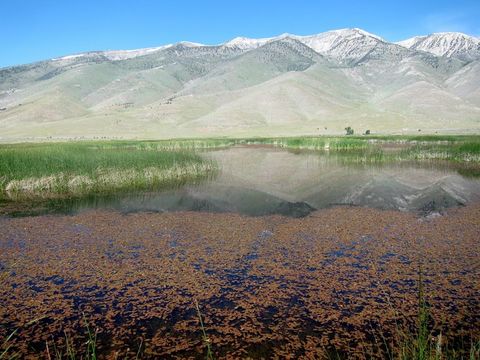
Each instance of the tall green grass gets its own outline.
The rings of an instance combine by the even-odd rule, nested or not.
[[[383,344],[386,351],[387,359],[392,360],[480,360],[480,341],[476,341],[472,338],[470,344],[448,344],[448,340],[453,340],[445,338],[441,333],[435,334],[433,330],[433,325],[436,321],[432,317],[430,311],[430,305],[427,298],[428,294],[425,291],[422,269],[420,268],[417,281],[418,289],[417,315],[415,328],[411,329],[407,326],[401,327],[395,319],[396,328],[393,334],[393,345],[389,345],[382,334]],[[401,318],[401,314],[397,313],[396,309],[388,302],[395,314],[395,318]],[[372,328],[374,337],[376,335]]]
[[[237,140],[231,139],[183,139],[169,140],[147,141],[120,141],[98,142],[91,145],[94,147],[100,149],[130,149],[156,151],[176,151],[180,150],[187,151],[216,148],[227,147],[237,144]]]
[[[480,140],[471,140],[463,142],[458,142],[447,144],[423,145],[418,145],[405,151],[402,155],[405,157],[417,160],[423,160],[436,159],[463,162],[480,162]]]
[[[368,142],[362,139],[350,137],[290,137],[285,138],[261,138],[243,139],[236,142],[241,144],[262,145],[271,145],[285,148],[296,149],[338,151],[345,151],[367,149],[369,146]]]
[[[197,155],[187,152],[174,152],[170,151],[160,152],[147,152],[130,150],[120,146],[107,149],[99,148],[96,144],[84,143],[57,143],[55,144],[31,144],[9,145],[0,146],[0,176],[16,179],[31,177],[47,176],[57,172],[74,173],[80,175],[90,175],[100,168],[133,169],[137,170],[149,167],[168,168],[175,164],[182,164],[202,161]]]
[[[17,329],[8,336],[6,338],[0,345],[0,360],[11,359],[17,358],[19,354],[15,353],[10,353],[10,350],[13,345],[12,343],[12,339],[15,335],[17,333]]]
[[[239,144],[269,145],[291,149],[299,149],[334,152],[345,155],[345,160],[364,163],[373,162],[403,161],[408,160],[418,161],[425,160],[444,160],[460,162],[480,163],[480,136],[443,136],[430,135],[426,136],[368,136],[320,137],[263,138],[236,140]],[[390,144],[404,146],[404,150],[386,152],[384,147]]]
[[[197,314],[202,332],[202,339],[207,351],[206,352],[206,360],[214,360],[214,357],[211,344],[211,340],[210,339],[207,335],[203,320],[203,319],[199,306],[198,302],[195,298],[195,303]]]
[[[0,197],[45,196],[52,196],[56,194],[81,194],[97,192],[115,191],[125,189],[139,189],[160,186],[166,184],[179,183],[204,176],[215,169],[215,165],[211,162],[206,161],[191,151],[183,150],[173,151],[169,150],[147,151],[143,149],[132,149],[125,146],[108,144],[109,148],[102,148],[103,144],[85,142],[81,143],[22,144],[0,146]]]

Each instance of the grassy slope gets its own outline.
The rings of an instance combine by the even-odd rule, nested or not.
[[[462,71],[454,67],[447,71],[441,66],[435,68],[418,56],[398,62],[372,60],[355,67],[340,67],[314,56],[297,44],[275,43],[247,53],[218,54],[216,48],[185,49],[177,48],[144,57],[117,62],[65,64],[59,73],[41,77],[41,69],[12,68],[19,73],[4,74],[5,85],[0,84],[0,90],[16,89],[13,93],[0,94],[0,113],[1,141],[31,137],[40,138],[53,136],[69,138],[83,136],[90,138],[97,136],[136,138],[163,138],[229,136],[282,136],[308,134],[317,135],[341,134],[344,127],[349,125],[362,132],[368,129],[380,133],[413,133],[421,129],[423,133],[448,132],[478,133],[480,115],[479,94],[475,87],[478,82],[479,66],[477,61]],[[47,75],[60,64],[48,61],[44,66]]]

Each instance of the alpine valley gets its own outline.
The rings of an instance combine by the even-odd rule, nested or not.
[[[369,130],[373,133],[472,133],[480,131],[480,39],[460,33],[437,33],[392,43],[360,29],[353,28],[330,31],[310,36],[284,34],[277,37],[260,39],[237,38],[220,45],[207,45],[185,42],[147,49],[115,51],[96,51],[0,69],[0,140],[56,138],[158,138],[230,136],[319,135],[344,133],[344,127],[351,126],[358,134]]]

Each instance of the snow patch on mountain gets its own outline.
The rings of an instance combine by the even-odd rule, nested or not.
[[[379,42],[383,42],[383,39],[358,28],[351,29],[342,29],[330,31],[310,36],[304,36],[294,37],[321,54],[338,58],[346,57],[350,57],[359,51],[363,53],[366,48],[369,49],[374,46]]]
[[[175,44],[169,44],[157,47],[146,48],[127,50],[117,50],[95,51],[71,55],[50,59],[53,61],[60,62],[64,61],[69,61],[81,58],[89,58],[102,56],[112,61],[124,60],[147,55],[172,47]],[[195,47],[206,46],[199,43],[183,41],[178,43],[186,47]]]
[[[146,55],[174,46],[172,44],[168,44],[163,46],[157,47],[129,50],[114,50],[104,51],[102,54],[110,60],[123,60]]]
[[[193,42],[186,41],[182,41],[177,44],[180,44],[187,47],[196,47],[209,46],[204,44]]]
[[[337,58],[354,58],[363,56],[380,42],[385,42],[385,40],[378,36],[357,28],[345,28],[308,36],[301,36],[285,33],[275,37],[267,38],[255,39],[243,37],[238,37],[227,42],[222,46],[231,47],[236,47],[243,50],[253,50],[270,42],[290,38],[301,42],[320,54]]]
[[[257,39],[242,37],[237,37],[223,44],[222,45],[226,47],[233,48],[238,48],[244,50],[249,50],[257,48],[276,38],[263,38]]]
[[[428,37],[427,35],[423,36],[416,36],[402,41],[396,42],[396,44],[407,48],[409,49],[417,43],[418,43]]]
[[[396,43],[413,50],[418,50],[428,52],[438,56],[453,57],[463,58],[467,60],[471,60],[480,57],[480,39],[462,33],[454,32],[442,32],[440,33],[436,33],[426,36],[419,36]]]

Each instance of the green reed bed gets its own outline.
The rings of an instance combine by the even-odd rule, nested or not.
[[[416,324],[414,329],[401,328],[397,325],[394,335],[395,346],[391,347],[384,343],[387,349],[387,355],[389,360],[446,360],[463,359],[474,360],[479,358],[480,354],[480,342],[473,339],[467,340],[467,343],[456,344],[455,346],[449,343],[448,337],[442,335],[442,332],[436,333],[433,332],[432,325],[436,321],[432,317],[430,311],[431,305],[428,300],[432,299],[432,294],[427,294],[425,290],[425,286],[421,270],[420,270],[417,284],[418,286],[418,300]]]
[[[120,146],[103,148],[96,143],[61,143],[8,145],[0,146],[0,198],[43,197],[50,197],[58,195],[80,195],[88,193],[136,189],[141,189],[179,183],[200,178],[215,170],[215,164],[204,160],[193,152],[184,150],[172,151],[143,151]]]
[[[287,148],[296,149],[317,150],[340,151],[360,150],[369,148],[368,142],[363,139],[359,139],[351,137],[288,137],[286,138],[263,138],[243,139],[238,143],[258,145],[270,145]]]
[[[150,151],[189,151],[215,148],[228,147],[236,144],[238,141],[231,139],[178,139],[174,140],[143,141],[114,141],[93,143],[92,146],[99,149],[132,149]]]
[[[372,140],[380,140],[390,142],[403,142],[426,143],[451,143],[472,142],[478,141],[479,137],[478,135],[437,135],[433,134],[431,135],[377,135],[359,136],[355,136],[355,138],[367,139]]]
[[[244,139],[236,142],[243,144],[269,145],[292,149],[335,152],[345,157],[345,161],[364,163],[413,160],[444,160],[476,163],[480,163],[480,136],[447,136],[427,135],[425,136],[358,136],[328,137],[302,137],[280,138],[264,138]],[[404,148],[393,151],[386,151],[389,146],[400,146]]]
[[[461,162],[480,162],[480,140],[470,140],[463,142],[457,142],[446,145],[445,144],[425,145],[418,145],[405,151],[401,156],[417,160],[425,160],[434,159],[447,160]]]

